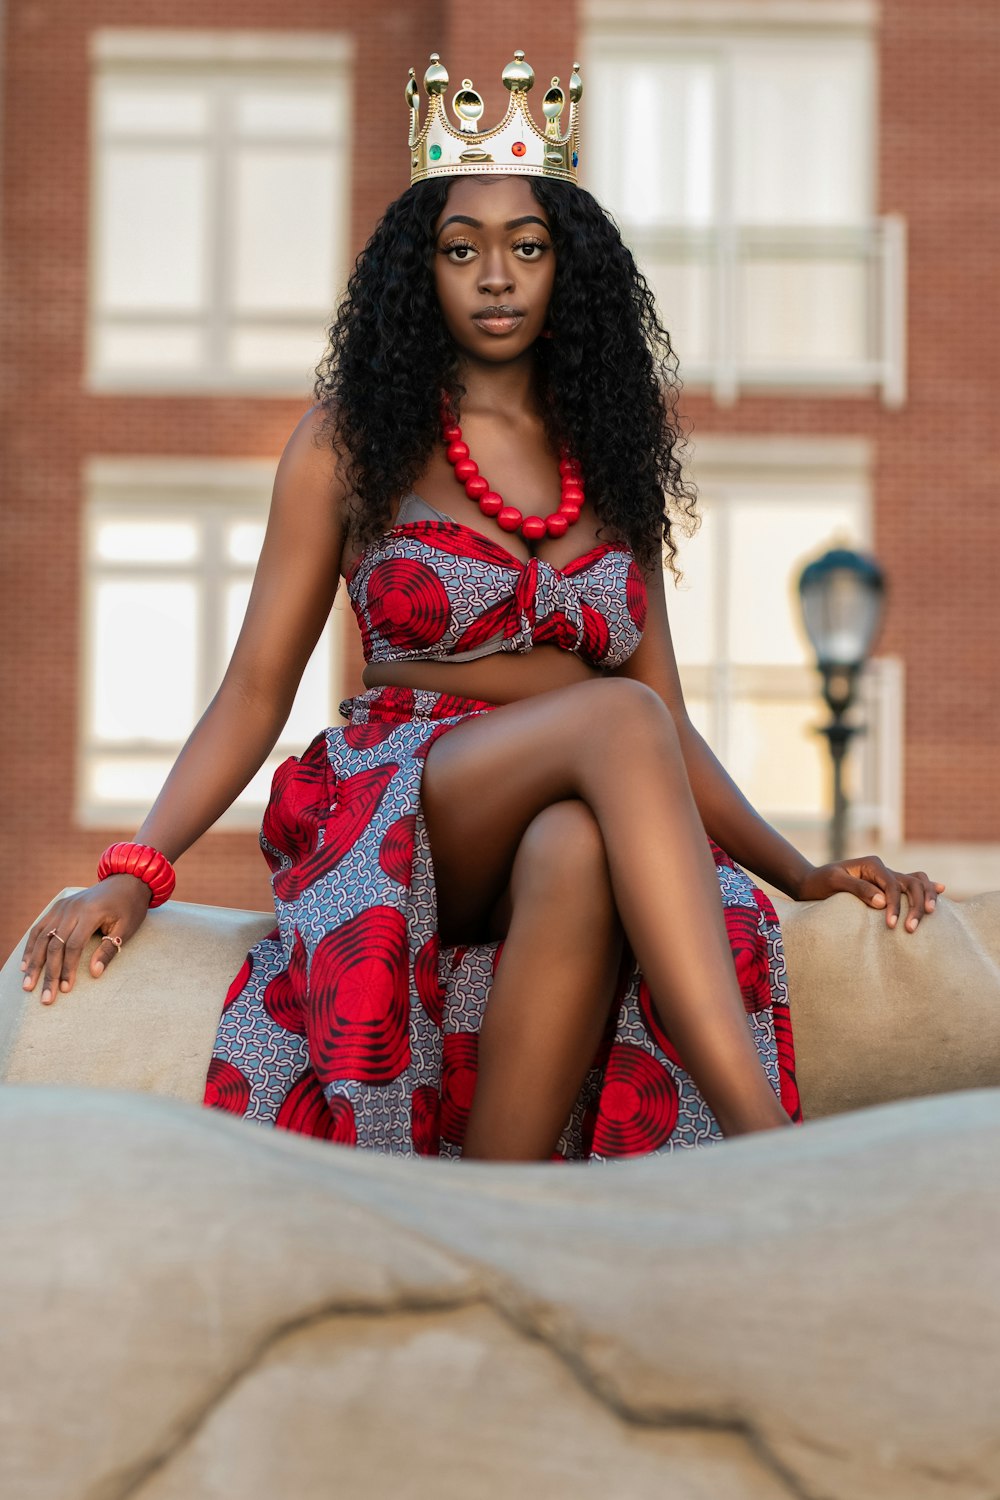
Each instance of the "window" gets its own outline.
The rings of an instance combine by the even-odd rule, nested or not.
[[[93,389],[241,389],[263,394],[308,395],[346,267],[349,96],[345,43],[329,35],[141,31],[94,33],[90,328],[87,384]]]
[[[875,216],[875,58],[870,7],[854,3],[760,6],[741,0],[668,1],[653,8],[627,0],[611,5],[592,0],[587,9],[588,185],[612,211],[653,286],[688,381],[711,384],[720,403],[733,401],[742,387],[858,389],[879,386],[887,403],[899,404],[904,395],[904,234],[899,218]]]
[[[85,528],[83,723],[78,799],[78,815],[84,826],[136,826],[154,800],[180,748],[219,685],[241,625],[264,532],[274,465],[255,461],[108,459],[90,460]],[[227,826],[257,826],[277,763],[302,749],[335,715],[339,665],[333,624],[327,627],[307,667],[289,719],[271,758],[223,820]]]
[[[820,836],[829,814],[829,754],[816,730],[829,717],[819,696],[820,681],[800,617],[796,585],[803,566],[834,544],[869,550],[870,495],[867,444],[853,440],[710,438],[700,441],[693,466],[704,522],[693,538],[680,544],[681,587],[667,583],[667,606],[687,701],[692,719],[754,805],[788,833]],[[865,675],[860,716],[868,731],[853,744],[846,770],[855,828],[894,842],[900,837],[901,793],[899,768],[902,727],[902,669],[895,659],[873,660]]]

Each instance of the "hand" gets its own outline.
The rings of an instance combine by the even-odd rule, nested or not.
[[[908,909],[904,928],[910,932],[915,931],[923,915],[934,912],[937,897],[945,888],[944,884],[931,881],[924,872],[904,874],[887,868],[878,856],[859,857],[813,868],[795,893],[796,900],[822,900],[835,893],[847,891],[874,909],[885,909],[887,926],[894,929],[899,919],[901,895],[905,892]]]
[[[66,993],[72,989],[84,945],[98,929],[104,936],[91,958],[89,969],[92,976],[98,979],[115,956],[120,945],[115,939],[128,940],[140,926],[147,912],[152,893],[145,883],[131,875],[114,875],[83,891],[60,900],[34,925],[28,937],[21,964],[24,974],[23,989],[33,991],[39,972],[43,972],[41,999],[43,1004],[52,1004],[59,992]]]

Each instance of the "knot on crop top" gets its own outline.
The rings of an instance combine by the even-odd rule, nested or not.
[[[360,627],[366,662],[472,660],[497,652],[522,653],[547,643],[573,652],[592,665],[607,668],[621,665],[637,647],[645,624],[647,600],[644,578],[628,547],[602,543],[560,569],[537,557],[523,561],[484,535],[433,509],[414,494],[403,500],[395,525],[364,552],[347,576],[348,593]]]

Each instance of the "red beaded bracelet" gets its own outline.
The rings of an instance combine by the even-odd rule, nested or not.
[[[150,846],[127,842],[121,842],[111,846],[102,854],[98,867],[98,879],[102,880],[113,874],[130,874],[146,883],[152,891],[151,908],[161,905],[170,897],[176,882],[175,872],[170,862],[162,852]]]

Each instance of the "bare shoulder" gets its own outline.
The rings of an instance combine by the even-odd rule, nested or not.
[[[342,476],[342,464],[336,446],[336,421],[329,409],[317,404],[305,412],[288,438],[279,462],[275,484],[275,498],[290,490],[303,502],[311,499],[328,507],[332,504],[336,514],[342,520],[346,489]]]

